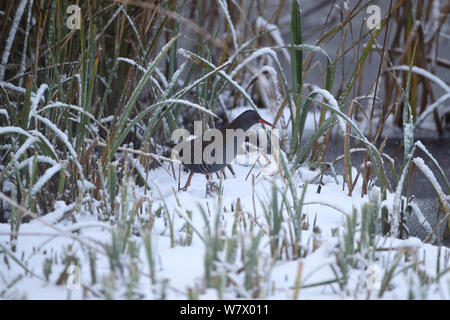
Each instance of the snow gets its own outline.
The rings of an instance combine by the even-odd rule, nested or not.
[[[36,130],[31,130],[30,133],[34,136],[38,137],[49,149],[52,153],[53,157],[54,156],[57,160],[58,158],[54,145],[40,132]]]
[[[270,35],[278,46],[281,47],[282,52],[284,57],[285,57],[286,61],[290,61],[290,57],[288,51],[284,47],[284,42],[280,29],[276,25],[268,23],[263,17],[259,16],[258,17],[255,22],[256,26],[257,31],[258,30],[265,31],[270,30],[269,33]]]
[[[166,87],[167,89],[168,84],[167,80],[164,74],[157,68],[155,70],[156,75],[157,74],[161,81],[165,89]]]
[[[17,127],[8,126],[6,127],[0,127],[0,134],[14,133],[18,133],[24,135],[28,137],[30,137],[30,134],[26,131],[21,128]]]
[[[67,135],[63,132],[57,127],[49,120],[46,118],[36,115],[36,119],[42,122],[50,128],[60,139],[66,146],[74,161],[77,166],[79,171],[81,175],[82,173],[82,169],[80,163],[78,162],[78,158],[76,153],[68,139]]]
[[[19,87],[12,84],[8,82],[0,81],[0,86],[2,86],[11,90],[15,91],[19,93],[25,94],[26,90],[25,88]],[[33,93],[31,93],[31,98],[35,97],[35,94]],[[44,99],[43,97],[39,98],[43,101]]]
[[[423,143],[419,140],[418,139],[415,143],[416,146],[420,149],[436,164],[438,164],[438,162],[434,157],[428,150]]]
[[[17,151],[13,158],[15,160],[13,161],[18,161],[19,157],[33,144],[39,140],[35,137],[29,137],[21,146]]]
[[[277,102],[275,110],[279,110],[283,102],[283,98],[281,92],[278,80],[278,78],[276,70],[272,67],[266,65],[261,68],[261,73],[266,72],[269,74],[273,83],[274,88],[276,96],[276,100]]]
[[[419,222],[424,228],[428,234],[432,234],[431,239],[432,244],[434,242],[436,237],[433,231],[432,227],[427,219],[421,210],[417,205],[416,203],[412,202],[411,201],[410,205],[412,209],[412,214],[414,214]]]
[[[264,55],[268,55],[276,59],[276,54],[272,49],[268,48],[262,48],[260,49],[259,49],[254,52],[244,60],[230,73],[230,77],[233,78],[235,77],[237,73],[251,61],[259,57]]]
[[[138,63],[131,59],[122,57],[118,57],[117,60],[117,61],[121,61],[129,64],[136,67],[139,70],[144,73],[148,72],[147,71],[144,67],[138,64]],[[156,85],[157,89],[161,92],[163,92],[163,90],[160,85],[159,83],[154,77],[150,76],[150,80]],[[166,81],[164,74],[163,76],[161,72],[156,72],[160,78],[163,83],[164,87],[167,87],[167,79]],[[158,71],[157,67],[154,71]]]
[[[221,8],[226,19],[231,32],[233,41],[234,49],[237,50],[238,46],[237,41],[237,37],[235,29],[233,23],[229,14],[227,2],[223,0],[218,0],[218,2]]]
[[[165,90],[162,96],[162,98],[165,98],[173,88],[181,74],[182,74],[187,64],[187,61],[184,61],[174,73],[169,83],[165,85]]]
[[[136,67],[139,70],[144,73],[147,71],[145,68],[133,60],[129,58],[122,57],[118,57],[117,60],[118,61],[122,61],[127,63],[131,65]]]
[[[0,127],[0,135],[11,134],[11,145],[0,146],[12,160],[12,166],[0,166],[1,210],[6,209],[11,217],[21,211],[30,218],[20,225],[0,222],[0,298],[63,299],[103,299],[109,293],[113,298],[124,299],[130,287],[141,299],[186,299],[191,294],[202,299],[258,298],[267,299],[407,299],[413,291],[416,297],[450,299],[450,249],[423,243],[419,238],[396,239],[402,202],[402,186],[410,170],[403,171],[395,194],[389,192],[381,203],[380,188],[369,183],[369,195],[362,196],[362,179],[357,179],[351,197],[342,176],[328,175],[303,167],[294,169],[291,176],[284,177],[278,161],[284,154],[263,155],[257,150],[237,157],[232,165],[236,174],[213,175],[212,179],[220,186],[218,193],[206,193],[204,176],[196,173],[187,192],[177,191],[189,176],[173,162],[158,167],[143,165],[142,156],[164,159],[155,155],[124,148],[118,149],[133,169],[124,169],[121,160],[105,164],[106,170],[117,169],[118,182],[112,185],[119,193],[110,200],[108,174],[98,173],[79,178],[71,176],[63,182],[70,187],[63,194],[53,195],[57,187],[54,183],[67,165],[76,165],[78,174],[96,169],[95,163],[81,161],[90,167],[83,168],[65,129],[61,129],[44,114],[51,108],[70,108],[69,120],[78,121],[77,116],[83,113],[93,121],[88,127],[96,132],[98,124],[113,121],[113,116],[97,119],[82,108],[81,94],[78,106],[45,100],[45,93],[52,85],[38,83],[39,89],[31,94],[30,119],[35,120],[46,133],[10,126]],[[226,63],[218,66],[184,49],[177,50],[186,58],[208,65],[208,72],[184,87],[167,99],[190,63],[185,60],[169,80],[157,67],[153,78],[146,67],[131,59],[118,57],[117,61],[125,62],[144,72],[160,94],[151,108],[169,108],[175,104],[182,104],[216,116],[211,110],[190,101],[185,94],[216,72],[244,96],[251,106],[229,109],[226,94],[217,96],[230,120],[249,108],[257,109],[262,117],[271,123],[287,92],[287,83],[277,55],[290,59],[279,28],[261,17],[256,18],[256,31],[267,31],[277,46],[254,50],[249,45],[256,39],[245,41],[239,32],[250,26],[243,19],[242,26],[233,25],[228,6],[236,6],[233,1],[217,0],[234,43]],[[443,207],[448,208],[449,195],[445,194],[431,170],[421,158],[413,158],[414,147],[421,148],[436,166],[437,162],[420,141],[414,142],[414,131],[436,110],[450,98],[450,87],[445,81],[424,69],[413,67],[412,71],[433,81],[446,92],[419,116],[416,125],[408,122],[402,129],[409,158],[425,175],[436,190]],[[17,2],[2,54],[0,68],[0,86],[24,94],[23,77],[14,85],[3,80],[17,30],[27,43],[34,0],[22,0]],[[354,120],[343,112],[332,93],[314,86],[312,92],[318,94],[343,135],[349,125],[367,148],[354,148],[350,152],[371,151],[371,158],[367,165],[380,165],[381,156]],[[245,67],[256,73],[266,72],[272,80],[276,96],[275,108],[258,109],[242,83],[250,80],[236,78]],[[371,235],[374,244],[363,245],[366,218],[361,208],[369,205],[387,208],[392,215],[392,236]],[[42,163],[35,180],[23,178],[20,192],[23,203],[14,205],[19,190],[10,180],[15,168],[31,170],[35,161]],[[385,277],[392,270],[392,280],[383,295],[368,286],[369,270],[376,269]],[[69,289],[63,280],[69,263],[80,266],[82,290]],[[291,111],[287,106],[281,115],[278,128],[282,140],[292,132]],[[134,22],[120,5],[95,40],[100,37],[119,13],[123,12],[139,42],[141,51],[145,51]],[[438,30],[439,0],[431,8],[431,21],[425,30],[427,40]],[[417,204],[410,203],[411,211],[429,234],[434,231]],[[33,55],[25,48],[18,54],[19,74],[23,74],[27,57]],[[312,111],[307,115],[305,135],[316,129],[317,119]],[[294,46],[302,50],[322,53],[331,61],[326,51],[318,46],[304,44]],[[52,157],[33,154],[37,142],[47,145]],[[27,29],[17,28],[28,5]],[[159,154],[164,148],[149,137]],[[7,109],[0,109],[0,115],[10,121]],[[82,83],[81,75],[75,74],[80,94]],[[217,247],[221,247],[214,262],[209,260]],[[100,160],[101,151],[96,147],[93,160]],[[78,187],[79,193],[71,194],[71,183]],[[369,95],[356,98],[374,100],[379,98]],[[27,195],[44,194],[38,201]],[[400,66],[393,69],[408,71],[410,66]],[[349,11],[349,1],[343,1],[343,9]],[[134,168],[145,182],[135,179]],[[170,42],[162,50],[156,61],[166,52]],[[394,165],[394,160],[386,154],[381,155]],[[63,74],[62,81],[71,80],[70,75]],[[106,86],[106,77],[99,76],[99,80]],[[113,270],[114,258],[121,265]],[[434,64],[437,50],[431,50]],[[17,146],[18,134],[24,135]],[[354,177],[358,169],[351,167]],[[349,250],[346,236],[351,238]],[[92,277],[94,272],[97,276],[96,284]],[[55,142],[63,150],[56,150]],[[18,109],[19,103],[10,105]],[[95,253],[95,268],[92,262]]]
[[[430,183],[432,184],[434,189],[438,195],[440,199],[444,199],[447,197],[446,196],[443,191],[442,188],[438,182],[430,168],[426,165],[423,159],[419,157],[417,157],[413,159],[414,164],[422,171],[427,178]],[[448,208],[448,203],[447,206]]]
[[[31,106],[29,116],[29,120],[36,115],[36,112],[38,104],[41,99],[43,99],[43,95],[44,93],[48,88],[47,84],[42,84],[39,88],[37,92],[34,97],[31,98]]]
[[[131,18],[127,13],[125,9],[124,11],[123,5],[120,5],[119,8],[122,12],[124,14],[133,30],[134,34],[135,34],[141,48],[142,53],[144,53],[145,52],[144,47],[142,43],[142,41],[139,35],[139,33],[135,25],[135,24]]]
[[[0,65],[0,81],[3,81],[8,60],[11,49],[17,30],[28,0],[22,0],[16,10],[15,16],[10,29],[6,43],[4,47]]]
[[[6,116],[5,117],[6,119],[9,123],[9,115],[6,109],[0,109],[0,115]]]
[[[54,206],[55,210],[49,213],[42,217],[40,218],[50,223],[55,223],[62,218],[65,213],[74,210],[76,206],[76,204],[66,205],[64,201],[56,201]]]
[[[191,102],[187,100],[179,99],[166,99],[166,100],[158,102],[157,104],[179,104],[184,105],[198,109],[213,116],[217,118],[217,116],[212,112],[210,110],[203,107],[195,103]]]
[[[426,108],[425,110],[418,118],[415,125],[416,127],[420,126],[427,117],[432,114],[434,110],[443,104],[446,100],[450,99],[450,92],[443,95],[437,100]]]
[[[391,231],[391,235],[398,235],[399,233],[401,203],[403,200],[402,194],[406,177],[409,173],[410,163],[412,158],[415,151],[415,147],[413,147],[410,153],[406,155],[402,172],[401,176],[397,184],[397,188],[395,192],[394,203],[391,218],[392,216]]]
[[[47,181],[51,179],[52,176],[62,169],[62,165],[58,163],[58,164],[55,165],[46,170],[44,174],[43,175],[39,177],[38,181],[34,184],[32,190],[31,189],[31,194],[34,195],[40,190]]]
[[[31,27],[31,23],[32,9],[34,0],[29,0],[28,10],[27,23],[25,33],[24,43],[28,43],[29,32]],[[27,46],[24,46],[20,65],[20,69],[19,74],[23,75],[24,74],[26,65],[25,64]],[[21,86],[23,79],[22,77],[19,81],[19,86]]]
[[[445,91],[448,93],[450,92],[450,87],[441,79],[435,75],[428,71],[424,69],[419,67],[413,66],[411,70],[411,71],[429,79],[434,82],[438,85]],[[410,67],[404,65],[402,66],[393,67],[393,70],[409,71]]]
[[[96,118],[91,114],[87,111],[80,107],[75,105],[63,103],[61,102],[54,102],[56,103],[51,103],[40,109],[37,113],[41,113],[44,111],[52,108],[63,107],[72,109],[84,114],[94,121],[96,121]]]
[[[350,297],[339,291],[337,283],[318,285],[323,282],[332,281],[336,278],[332,267],[336,268],[335,249],[341,244],[333,235],[337,229],[342,231],[347,219],[343,213],[351,213],[354,207],[358,210],[369,198],[360,196],[348,197],[341,183],[337,184],[332,176],[324,176],[321,191],[317,193],[319,185],[312,182],[307,187],[303,211],[310,226],[302,231],[301,246],[308,247],[312,242],[316,243],[316,249],[299,259],[289,260],[284,259],[274,262],[272,266],[263,264],[270,256],[267,236],[263,235],[259,248],[260,252],[255,272],[263,272],[269,281],[264,284],[264,297],[270,299],[292,299],[300,263],[302,267],[300,282],[299,299],[311,299],[366,298],[366,291],[355,288],[364,284],[369,274],[363,269],[352,269],[349,278],[349,287],[355,290]],[[169,299],[186,299],[188,291],[202,286],[205,269],[205,245],[203,240],[207,226],[199,208],[203,207],[213,229],[218,207],[217,196],[205,197],[205,178],[199,174],[194,175],[191,185],[187,192],[175,192],[178,183],[162,167],[148,171],[148,184],[153,188],[144,192],[144,187],[137,187],[130,193],[135,199],[144,198],[152,199],[153,213],[160,205],[165,208],[160,217],[155,217],[151,236],[156,267],[155,278],[167,282],[165,293]],[[63,254],[61,250],[70,245],[81,266],[81,282],[89,287],[91,280],[87,245],[97,252],[97,273],[99,279],[105,279],[109,273],[109,261],[102,248],[111,241],[111,228],[115,227],[106,221],[100,222],[95,215],[96,210],[74,203],[67,205],[61,201],[56,201],[54,210],[40,219],[57,227],[60,232],[36,219],[20,226],[17,257],[24,256],[23,260],[33,273],[43,276],[43,266],[45,259]],[[236,161],[233,165],[236,174],[235,178],[227,172],[227,178],[222,180],[223,188],[221,197],[222,207],[220,211],[219,226],[228,236],[232,234],[238,198],[240,203],[242,218],[265,228],[264,206],[268,205],[267,198],[274,183],[281,190],[287,190],[280,176],[256,175],[263,168],[257,163],[252,174],[256,176],[254,188],[251,178],[244,180],[253,162],[243,166]],[[72,299],[82,299],[81,290],[69,290],[63,285],[55,285],[56,280],[64,270],[64,264],[60,261],[53,266],[49,283],[30,274],[24,276],[13,288],[30,299],[66,299],[70,293]],[[424,244],[417,238],[402,240],[377,236],[382,248],[389,249],[379,253],[381,259],[375,264],[382,270],[389,268],[393,256],[392,250],[412,250],[427,258],[420,265],[431,275],[435,273],[438,247]],[[235,289],[225,293],[224,298],[233,298],[238,291],[241,296],[251,298],[243,285],[243,273],[238,273],[240,256],[238,248],[235,264],[228,264],[222,257],[217,270],[222,270],[229,280],[236,283]],[[407,298],[407,277],[400,273],[392,281],[392,287],[383,298]],[[144,298],[155,299],[161,295],[162,284],[151,285],[147,276],[141,275],[138,287]],[[292,181],[300,193],[304,182],[315,177],[318,173],[301,167]],[[0,271],[7,283],[24,272],[17,264],[10,262],[11,268],[6,272]],[[140,271],[148,275],[147,258],[142,245],[139,256]],[[8,244],[10,228],[9,224],[0,224],[0,241]],[[211,288],[199,293],[201,299],[218,298],[219,294],[216,289]],[[185,229],[188,224],[194,229],[191,246],[184,243]],[[170,229],[165,211],[170,212],[175,239],[173,248]],[[85,244],[62,235],[75,231]],[[77,222],[73,223],[64,218],[69,211]],[[44,176],[48,177],[59,168],[52,166]],[[313,221],[321,229],[319,234],[312,231]],[[385,204],[391,207],[393,195],[389,194]],[[123,289],[115,292],[115,298],[123,298]],[[244,233],[241,238],[250,246],[250,238]],[[429,297],[436,297],[443,294],[432,290]],[[443,284],[450,278],[444,274],[439,282]],[[182,172],[181,182],[187,181],[187,173]],[[357,185],[353,194],[360,194],[361,185]],[[445,262],[441,259],[441,271],[446,268]],[[282,224],[282,232],[287,234],[286,225]],[[138,236],[132,236],[137,243],[141,241]],[[450,250],[441,248],[447,255]],[[191,217],[186,214],[188,210],[192,212]],[[288,201],[292,200],[287,192]]]
[[[51,158],[47,156],[38,155],[37,157],[36,155],[36,161],[39,162],[44,162],[49,164],[53,166],[57,164],[57,162]],[[33,156],[26,159],[19,163],[18,168],[21,169],[29,165],[30,162],[34,161],[35,157]]]
[[[313,91],[309,94],[316,93],[317,93],[321,95],[324,99],[328,101],[329,106],[335,111],[338,113],[340,112],[340,109],[337,101],[333,95],[328,91],[324,89],[322,89],[316,86],[313,86]],[[337,117],[338,119],[339,124],[341,132],[344,135],[346,131],[346,125],[345,120],[341,117]]]
[[[275,52],[269,48],[261,48],[254,52],[234,69],[229,75],[225,72],[221,70],[217,71],[222,77],[239,91],[243,96],[247,102],[251,105],[254,110],[257,110],[257,107],[254,102],[249,95],[233,78],[241,68],[243,68],[247,63],[256,58],[262,55],[269,54],[276,63],[282,74],[281,64],[280,65]],[[182,48],[178,48],[178,53],[182,55],[188,59],[192,59],[192,55],[193,56],[209,66],[214,69],[223,68],[224,65],[217,67],[208,61]],[[233,57],[230,57],[226,63],[233,61]],[[245,47],[245,43],[241,48]],[[191,85],[189,88],[193,86]]]

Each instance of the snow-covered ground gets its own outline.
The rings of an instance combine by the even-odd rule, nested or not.
[[[127,298],[168,299],[205,298],[326,299],[378,298],[381,289],[383,298],[404,299],[408,297],[450,299],[449,248],[424,244],[417,238],[401,240],[376,236],[374,252],[368,247],[355,251],[352,256],[346,256],[344,235],[349,229],[347,224],[354,208],[359,211],[354,241],[355,247],[360,235],[361,207],[370,201],[368,197],[360,197],[360,185],[355,188],[352,198],[342,186],[342,177],[324,176],[320,188],[317,180],[312,182],[317,173],[304,168],[299,169],[291,178],[300,198],[305,181],[312,181],[307,187],[303,205],[300,247],[304,248],[300,257],[294,257],[291,243],[293,228],[292,217],[281,203],[284,194],[288,205],[292,205],[291,194],[280,175],[258,175],[262,166],[256,165],[246,180],[251,165],[241,165],[234,161],[235,178],[227,171],[227,178],[222,180],[221,196],[215,194],[205,198],[205,177],[195,174],[188,192],[177,192],[178,184],[171,171],[160,167],[148,173],[148,182],[152,189],[145,191],[130,179],[121,190],[119,200],[125,192],[131,206],[143,200],[142,208],[134,216],[125,210],[114,217],[100,218],[101,209],[90,200],[68,207],[62,202],[57,203],[55,211],[30,222],[21,225],[16,252],[10,251],[10,224],[0,224],[0,244],[8,253],[7,258],[0,261],[0,291],[7,297],[25,297],[31,299]],[[278,196],[277,201],[283,215],[280,238],[287,245],[280,245],[279,259],[274,259],[270,248],[273,216],[266,217],[272,208],[274,191]],[[126,229],[126,225],[132,225],[126,247],[119,255],[120,263],[112,274],[114,243],[112,235],[121,234],[114,231]],[[219,239],[213,268],[208,263],[214,239]],[[80,268],[81,281],[77,281],[77,269],[66,278],[66,266],[77,264]],[[152,253],[148,254],[144,234],[149,231]],[[389,194],[384,204],[392,208],[393,195]],[[358,262],[348,264],[347,272],[342,271],[348,257]],[[181,172],[181,184],[187,180],[187,173]],[[207,267],[213,281],[208,283]],[[132,242],[138,252],[134,254]],[[154,261],[152,270],[149,261]],[[93,272],[96,280],[93,285]]]
[[[450,249],[411,237],[405,240],[380,235],[380,216],[387,214],[395,236],[410,211],[426,234],[433,234],[430,218],[410,199],[405,202],[403,180],[425,189],[422,181],[433,186],[433,200],[448,214],[449,184],[441,167],[419,138],[436,135],[435,110],[444,116],[450,96],[445,59],[437,52],[448,49],[448,23],[438,28],[439,2],[435,0],[431,13],[417,20],[427,45],[437,46],[429,67],[427,59],[411,69],[402,55],[389,57],[390,72],[381,69],[375,49],[366,63],[368,44],[392,43],[389,31],[361,34],[358,41],[345,25],[364,27],[368,13],[357,5],[352,10],[345,1],[328,6],[326,1],[306,1],[297,8],[298,2],[232,4],[245,19],[237,19],[224,0],[217,1],[218,8],[197,27],[192,6],[181,6],[176,17],[171,41],[159,44],[159,30],[169,31],[164,6],[158,6],[145,28],[139,27],[143,10],[125,10],[119,2],[116,9],[100,8],[90,19],[88,28],[70,33],[89,31],[83,36],[71,37],[60,30],[53,37],[54,18],[65,14],[64,6],[40,8],[24,0],[17,7],[7,4],[2,14],[11,21],[0,63],[0,83],[5,102],[0,111],[3,120],[0,135],[9,137],[1,142],[0,189],[0,218],[10,223],[0,223],[0,298],[55,299],[233,299],[238,298],[295,299],[450,299]],[[178,115],[172,119],[166,116],[177,103],[210,114],[217,111],[216,98],[229,121],[251,107],[261,106],[260,115],[271,123],[280,114],[277,124],[282,150],[289,150],[295,111],[290,102],[301,97],[296,95],[300,77],[302,101],[315,92],[316,106],[310,106],[299,146],[318,129],[319,117],[338,121],[331,134],[341,140],[344,131],[367,149],[356,147],[348,151],[372,155],[369,163],[365,158],[364,169],[374,169],[367,187],[368,193],[362,197],[362,175],[352,157],[352,176],[357,178],[351,193],[342,176],[334,174],[334,166],[324,175],[305,164],[301,167],[291,167],[295,161],[276,163],[274,156],[239,156],[233,164],[234,174],[214,175],[215,191],[208,190],[204,176],[196,174],[187,192],[178,191],[189,175],[165,158],[162,166],[149,168],[147,145],[139,150],[121,148],[130,127],[144,144],[148,134],[169,125],[168,133],[196,114]],[[392,89],[383,78],[396,70],[399,87],[405,85],[401,78],[408,70],[431,82],[423,91],[421,111],[414,123],[405,116],[402,128],[394,124],[394,109],[385,114],[398,99],[384,99],[385,92]],[[392,162],[398,177],[383,199],[377,184],[384,184],[383,162]],[[403,142],[404,158],[399,161],[379,143],[386,136]],[[347,105],[337,104],[349,100],[349,92],[363,94],[352,98],[369,117],[347,115]],[[212,50],[197,50],[211,40],[222,49],[218,66]],[[169,139],[152,137],[157,154],[161,154]],[[34,48],[55,53],[50,60],[41,55],[33,58]],[[137,73],[123,78],[122,64],[132,65]],[[106,162],[96,163],[102,148],[109,147]],[[37,16],[48,16],[40,28],[32,28]],[[412,164],[427,180],[413,180]],[[406,51],[411,42],[405,38],[395,49]],[[443,191],[435,176],[436,169],[447,186]],[[207,25],[226,26],[210,35]],[[306,55],[291,62],[295,48]],[[156,121],[147,126],[148,111]],[[203,67],[188,70],[190,61]],[[375,0],[387,15],[387,5]],[[144,86],[149,79],[156,90]],[[341,149],[333,157],[343,160]],[[385,129],[373,140],[378,127]],[[400,31],[404,22],[394,21]],[[112,22],[119,16],[125,24]],[[27,76],[31,64],[34,77]],[[316,141],[324,141],[325,130]],[[73,198],[71,204],[58,200]],[[114,50],[107,45],[114,38]],[[288,74],[301,68],[302,74]],[[28,213],[22,224],[22,212]],[[318,53],[307,58],[306,52]],[[426,165],[433,161],[433,171]],[[87,41],[80,47],[79,38]],[[378,148],[388,154],[379,155]]]

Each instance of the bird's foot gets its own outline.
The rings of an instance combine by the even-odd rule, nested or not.
[[[185,186],[178,189],[179,192],[183,192],[187,191],[188,188],[190,184],[187,184],[186,182]]]

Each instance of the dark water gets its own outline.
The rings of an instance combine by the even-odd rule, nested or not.
[[[332,5],[341,6],[343,1],[316,0],[318,1],[301,1],[303,43],[315,44],[320,35]],[[417,167],[412,178],[411,194],[415,196],[414,200],[433,227],[438,219],[439,205],[438,199],[432,186],[428,180]],[[436,132],[418,132],[415,140],[420,140],[437,160],[444,171],[447,179],[450,179],[450,128],[448,124],[443,138],[439,137]],[[344,35],[343,48],[350,48],[360,35],[367,32],[364,20],[368,15],[363,9],[353,19],[345,35],[341,32],[335,36],[320,44],[333,60]],[[358,48],[354,48],[348,51],[337,67],[336,76],[332,92],[335,94],[342,80],[348,78],[349,74],[353,69],[359,53]],[[380,64],[380,56],[372,52],[366,62],[364,68],[364,74],[361,84],[361,96],[369,92],[377,75]],[[403,158],[403,150],[401,130],[399,129],[395,136],[388,138],[384,152],[394,159],[396,163],[397,174],[399,177]],[[287,0],[277,24],[281,31],[284,43],[290,43],[290,12],[292,0]],[[343,153],[343,137],[334,137],[328,148],[325,161],[331,162]],[[413,215],[409,220],[407,225],[410,235],[424,239],[427,235],[418,220]],[[430,160],[422,151],[417,150],[414,156],[423,158],[426,164],[432,169],[445,193],[449,193]],[[382,44],[386,36],[388,45],[392,42],[396,29],[395,23],[393,20],[387,33],[381,32],[378,38],[378,43]],[[316,69],[306,77],[306,82],[316,84],[320,86],[323,84],[323,74]],[[447,57],[450,49],[450,39],[440,38],[438,57]],[[450,83],[450,73],[446,68],[438,66],[433,72],[446,83]],[[371,3],[379,5],[383,17],[389,10],[389,1],[383,0],[376,0]],[[352,165],[357,168],[364,160],[365,153],[353,153],[352,158]],[[328,18],[330,25],[337,25],[342,18],[337,14],[333,14]],[[389,181],[395,190],[397,184],[394,175],[390,173],[390,169],[386,165]],[[282,64],[288,78],[290,81],[290,64],[282,59]],[[278,7],[278,2],[270,2],[267,14],[273,11]],[[432,83],[432,89],[436,96],[441,96],[443,91]],[[339,161],[335,168],[338,174],[343,174],[343,162]],[[383,85],[379,87],[378,96],[383,100],[385,89]],[[324,58],[317,54],[314,59],[325,65]],[[447,20],[442,29],[448,34],[450,26]],[[355,1],[348,1],[350,7],[355,5]],[[450,246],[450,238],[445,243]],[[441,235],[446,224],[440,230]],[[327,30],[332,26],[326,26]],[[367,42],[363,40],[363,45]]]
[[[430,182],[420,170],[416,166],[412,180],[410,194],[414,196],[414,200],[434,229],[438,221],[442,220],[443,214],[439,208],[439,202],[436,194]],[[425,146],[438,162],[448,179],[450,178],[450,135],[448,129],[446,136],[441,138],[437,137],[418,138]],[[387,140],[386,145],[383,151],[395,160],[397,177],[401,175],[400,168],[403,162],[403,143],[402,138],[396,137],[392,137]],[[325,161],[330,162],[343,154],[343,139],[340,137],[333,137],[331,142],[328,147]],[[415,236],[425,240],[427,234],[421,224],[415,216],[411,215],[408,220],[407,226],[410,236]],[[445,183],[438,173],[431,161],[421,150],[417,150],[413,157],[421,157],[434,173],[444,192],[448,194]],[[360,152],[351,154],[352,167],[358,168],[364,161],[364,153]],[[386,164],[385,167],[389,181],[394,190],[397,186],[397,182],[389,167]],[[343,174],[344,170],[343,161],[339,161],[335,166],[336,174]],[[446,225],[445,223],[438,229],[438,234],[442,235]],[[445,239],[444,244],[450,246],[450,239]]]

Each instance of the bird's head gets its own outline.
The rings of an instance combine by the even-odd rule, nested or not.
[[[261,117],[256,111],[252,110],[248,110],[239,115],[231,124],[231,127],[236,128],[234,129],[240,128],[244,130],[245,131],[252,127],[254,125],[258,123],[259,123],[270,126],[270,127],[274,127],[272,124],[261,118]]]

